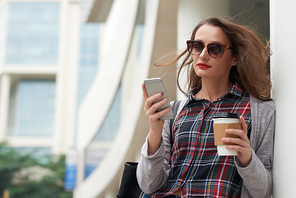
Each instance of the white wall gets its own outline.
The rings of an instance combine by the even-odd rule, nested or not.
[[[273,179],[274,183],[274,198],[289,197],[295,197],[296,181],[296,159],[295,155],[296,151],[296,136],[294,111],[296,110],[294,103],[296,96],[294,79],[295,81],[296,66],[295,59],[296,49],[294,45],[296,42],[295,31],[296,33],[296,26],[295,22],[296,14],[295,10],[296,6],[296,0],[285,0],[279,1],[275,0],[271,0],[270,3],[271,51],[272,49],[271,64],[271,70],[273,77],[273,96],[276,106],[276,125],[274,159],[274,175]]]

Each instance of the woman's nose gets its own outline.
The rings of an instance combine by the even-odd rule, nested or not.
[[[201,52],[199,56],[200,56],[200,58],[204,59],[208,59],[209,57],[208,50],[207,52],[207,47],[205,46]]]

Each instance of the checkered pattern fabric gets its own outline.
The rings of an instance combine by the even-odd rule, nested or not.
[[[242,182],[241,178],[237,171],[235,164],[235,157],[231,156],[218,156],[216,147],[214,143],[213,124],[212,118],[216,112],[226,112],[237,113],[244,117],[248,127],[248,137],[250,137],[251,127],[251,110],[249,94],[241,89],[238,84],[234,84],[230,91],[226,94],[212,102],[204,99],[198,99],[194,96],[201,88],[196,88],[190,91],[188,100],[183,109],[178,116],[174,125],[175,141],[172,150],[171,162],[172,166],[170,176],[164,186],[157,192],[151,195],[152,198],[159,198],[171,195],[182,187],[182,197],[240,197]]]

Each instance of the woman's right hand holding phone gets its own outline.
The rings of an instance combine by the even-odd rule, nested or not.
[[[161,142],[162,132],[164,121],[165,120],[159,120],[159,118],[169,112],[170,108],[170,107],[158,112],[156,112],[158,108],[165,104],[166,103],[168,99],[166,98],[154,104],[152,103],[163,96],[161,95],[163,94],[159,93],[155,94],[150,97],[148,96],[144,83],[142,84],[143,96],[145,101],[144,110],[148,119],[148,120],[150,127],[150,132],[148,138],[148,153],[152,155],[158,150]]]

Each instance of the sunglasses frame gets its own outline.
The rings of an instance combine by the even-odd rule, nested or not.
[[[201,53],[204,49],[206,47],[207,47],[207,51],[210,57],[211,56],[213,58],[221,58],[223,55],[226,49],[233,49],[233,47],[231,46],[226,45],[219,43],[214,42],[212,43],[205,44],[201,41],[195,40],[188,40],[186,41],[187,47],[187,51],[192,55],[200,55]],[[223,47],[223,50],[221,56],[219,56],[215,57],[210,54],[211,49],[211,45],[219,45]],[[201,43],[203,44],[203,48],[200,52],[200,53],[196,53],[192,54],[192,49],[195,43]],[[189,47],[190,43],[192,45],[190,49]]]

